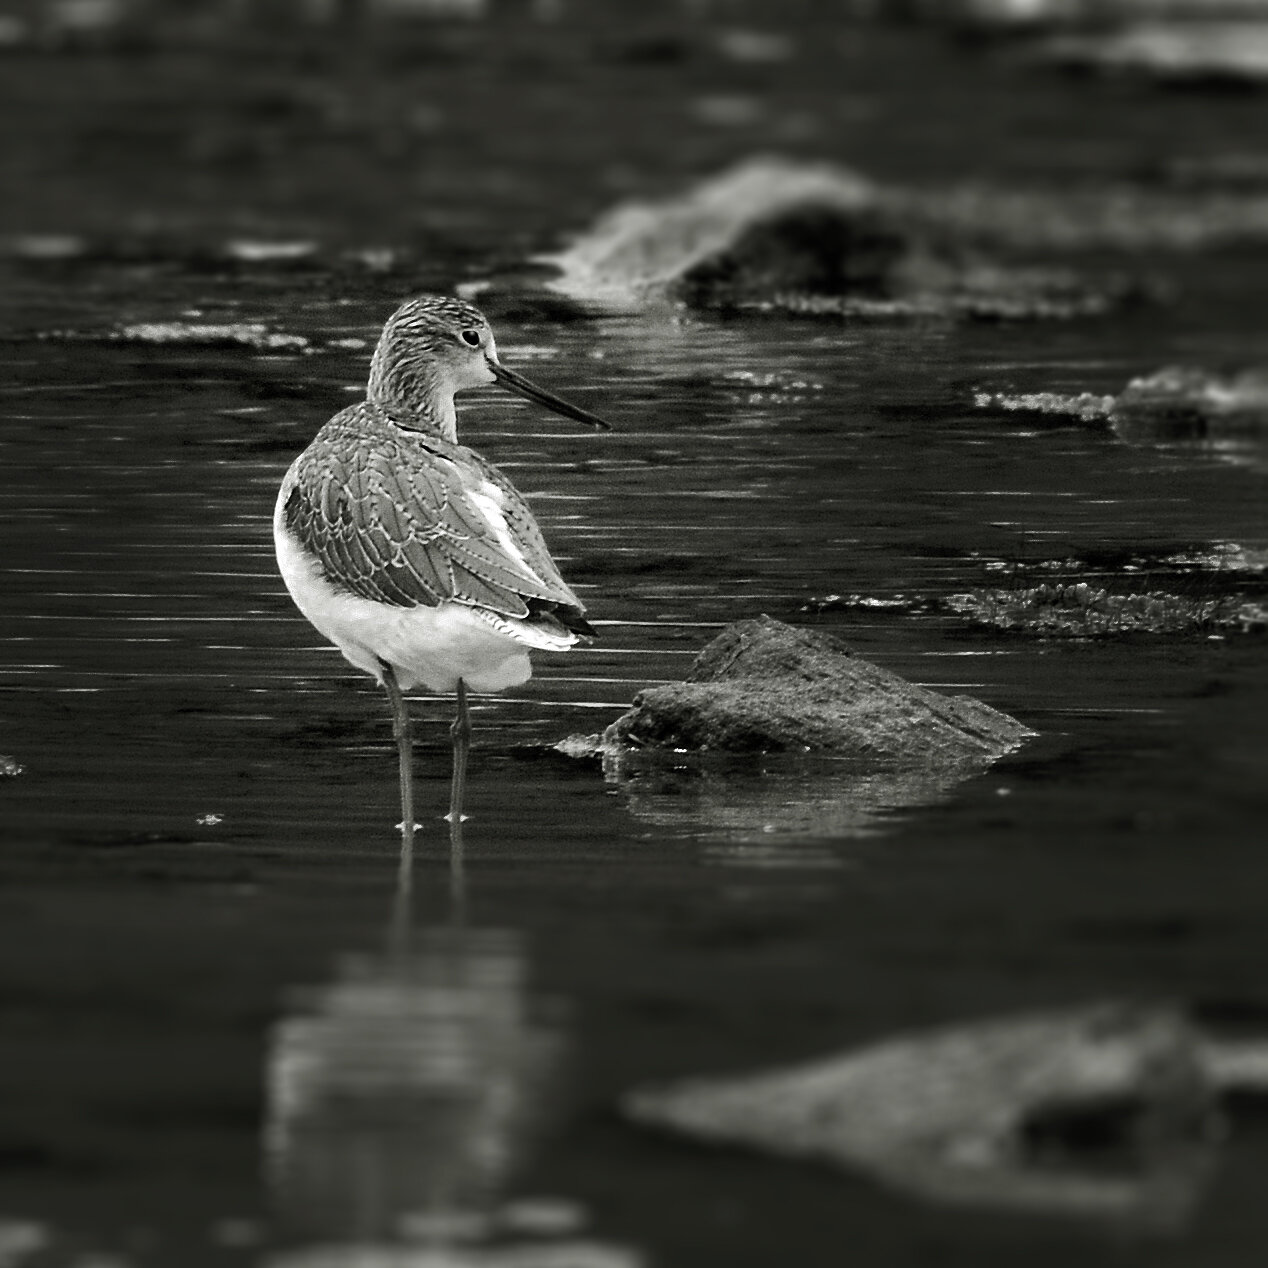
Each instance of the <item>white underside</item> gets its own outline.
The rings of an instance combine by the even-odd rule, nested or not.
[[[473,691],[498,691],[523,683],[531,676],[530,649],[565,650],[577,641],[575,635],[562,630],[558,632],[452,600],[434,606],[400,607],[365,599],[334,587],[325,577],[319,561],[305,551],[285,527],[283,509],[290,482],[286,481],[274,512],[274,535],[279,569],[296,606],[317,630],[333,643],[350,663],[382,681],[381,663],[390,665],[404,691],[421,684],[438,693],[455,693],[460,677]]]

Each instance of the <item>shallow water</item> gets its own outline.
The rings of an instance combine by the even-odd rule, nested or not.
[[[931,1241],[974,1263],[1037,1246],[1121,1254],[1096,1234],[912,1210],[861,1182],[684,1150],[620,1127],[610,1115],[613,1094],[647,1078],[793,1058],[933,1021],[1116,993],[1174,996],[1208,1010],[1259,1011],[1262,940],[1255,876],[1268,680],[1260,643],[1236,638],[1064,644],[970,637],[945,614],[801,611],[816,595],[937,596],[985,583],[991,561],[1067,559],[1099,550],[1264,539],[1262,475],[1219,454],[1129,447],[1096,430],[1004,426],[955,404],[960,381],[1114,388],[1138,366],[1105,332],[919,329],[627,319],[501,331],[505,359],[612,418],[613,435],[579,435],[501,395],[474,395],[464,412],[465,435],[525,490],[603,637],[567,656],[543,657],[528,687],[478,703],[466,849],[467,920],[514,933],[532,989],[566,1007],[569,1059],[555,1127],[512,1175],[513,1191],[564,1197],[588,1211],[599,1234],[684,1264],[704,1252],[756,1264],[864,1233],[877,1262],[916,1262]],[[8,1209],[115,1240],[140,1224],[191,1263],[218,1219],[266,1217],[272,1200],[256,1165],[266,1066],[289,987],[332,982],[341,958],[382,944],[394,879],[394,763],[383,703],[293,612],[272,566],[269,520],[274,489],[291,455],[364,375],[364,352],[265,357],[249,351],[26,344],[5,366],[8,575],[3,693],[6,744],[25,771],[6,783],[6,983],[20,1100]],[[680,676],[714,628],[757,611],[833,630],[863,654],[927,685],[975,693],[1042,732],[1023,752],[966,786],[844,802],[822,778],[773,770],[748,813],[734,787],[622,788],[525,747],[605,726],[642,685]],[[419,701],[424,832],[418,922],[449,919],[443,827],[449,703]],[[349,329],[368,339],[381,312],[365,304],[339,324],[258,303],[250,318],[315,341]]]
[[[1254,446],[1128,445],[1104,430],[975,416],[971,389],[1117,392],[1130,377],[1173,362],[1240,365],[1261,355],[1265,330],[1255,260],[1236,256],[1181,267],[1187,302],[1059,327],[703,320],[674,315],[497,324],[504,360],[614,422],[612,435],[589,435],[494,391],[470,395],[462,433],[523,489],[602,637],[566,656],[542,657],[524,689],[478,702],[460,894],[444,833],[450,703],[418,697],[420,798],[426,817],[406,939],[396,872],[394,755],[383,702],[294,612],[273,567],[269,524],[275,488],[291,457],[364,380],[369,340],[413,278],[358,282],[269,266],[212,276],[108,263],[23,273],[17,333],[72,329],[92,336],[140,320],[246,320],[308,340],[308,353],[15,337],[0,364],[5,596],[0,611],[0,748],[24,768],[3,783],[0,1000],[7,1039],[0,1215],[45,1229],[52,1263],[99,1249],[141,1264],[268,1262],[290,1244],[397,1233],[394,1210],[422,1222],[532,1196],[555,1203],[502,1213],[501,1233],[522,1238],[535,1217],[663,1264],[914,1264],[1253,1263],[1268,1244],[1259,1186],[1266,1145],[1254,1122],[1238,1125],[1194,1223],[1157,1240],[1090,1222],[932,1209],[856,1176],[683,1146],[621,1124],[612,1107],[621,1091],[656,1078],[757,1068],[941,1022],[1110,996],[1174,997],[1230,1034],[1264,1022],[1262,851],[1268,671],[1261,640],[1229,636],[1053,643],[973,634],[934,601],[996,580],[1007,565],[1132,554],[1149,561],[1219,543],[1268,548],[1262,456]],[[608,724],[643,685],[680,677],[716,628],[758,612],[838,633],[863,655],[925,685],[974,693],[1041,733],[1019,753],[962,786],[862,790],[795,767],[618,786],[539,747]],[[865,595],[871,606],[822,607],[829,594]]]

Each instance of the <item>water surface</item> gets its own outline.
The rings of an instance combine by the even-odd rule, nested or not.
[[[586,434],[494,390],[469,396],[462,434],[523,489],[602,637],[566,656],[541,657],[529,685],[476,703],[461,904],[453,897],[446,831],[449,702],[417,696],[422,840],[412,910],[417,954],[392,956],[396,774],[385,704],[295,613],[274,571],[269,524],[276,487],[292,456],[364,383],[369,343],[401,294],[458,280],[442,270],[379,277],[265,266],[216,273],[115,262],[23,271],[0,378],[4,598],[0,611],[0,748],[24,768],[3,784],[0,1002],[7,1039],[3,1214],[51,1230],[53,1263],[96,1248],[138,1263],[267,1262],[268,1248],[375,1231],[392,1197],[381,1168],[432,1167],[408,1123],[493,1151],[440,1206],[492,1207],[516,1195],[552,1199],[557,1222],[665,1265],[872,1264],[1246,1264],[1268,1244],[1260,1197],[1263,1133],[1239,1125],[1198,1219],[1168,1239],[1143,1241],[1094,1224],[930,1209],[855,1176],[682,1146],[621,1124],[614,1098],[636,1082],[803,1058],[930,1024],[1117,995],[1181,999],[1217,1028],[1253,1030],[1264,1018],[1261,868],[1268,675],[1261,641],[1233,636],[1052,643],[974,635],[936,602],[1027,562],[1163,557],[1220,543],[1268,547],[1263,467],[1236,446],[1125,444],[1105,430],[975,415],[971,389],[1110,392],[1165,364],[1245,365],[1263,352],[1259,262],[1249,255],[1178,266],[1186,303],[1060,326],[711,321],[679,315],[498,323],[504,360],[614,422],[612,435]],[[775,764],[743,785],[617,786],[538,747],[607,725],[643,685],[680,678],[714,630],[757,612],[837,633],[861,654],[925,685],[975,694],[1039,731],[1039,739],[977,779],[895,805],[841,806],[829,780]],[[370,1114],[405,1124],[345,1211],[303,1179],[354,1154],[367,1120],[292,1099],[345,1070],[342,1018],[447,1009],[468,1083],[425,1093],[380,1070]],[[308,351],[138,344],[101,338],[124,324],[192,314],[305,338]],[[747,822],[738,788],[772,790]],[[496,1118],[491,1088],[532,1113]],[[889,103],[901,119],[917,163],[911,105]],[[873,600],[852,608],[815,603],[832,593]],[[1142,136],[1161,124],[1144,110],[1128,113]],[[1014,137],[999,161],[1015,168],[1023,149]],[[61,329],[91,338],[29,338]]]

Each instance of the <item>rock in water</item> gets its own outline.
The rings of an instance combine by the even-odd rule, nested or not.
[[[807,165],[763,158],[742,164],[698,185],[679,198],[657,203],[625,205],[612,210],[565,252],[543,259],[559,268],[560,276],[548,285],[564,294],[616,307],[637,306],[649,298],[675,296],[685,280],[698,270],[711,269],[720,257],[730,258],[738,241],[757,224],[767,224],[790,212],[800,215],[809,207],[844,224],[875,211],[876,193],[872,183],[851,172],[825,164]]]
[[[1074,68],[1139,74],[1165,84],[1198,86],[1261,85],[1268,81],[1268,28],[1261,5],[1258,11],[1239,21],[1147,21],[1116,31],[1062,37],[1051,42],[1045,51],[1050,61]]]
[[[937,1201],[1125,1219],[1169,1227],[1184,1222],[1210,1173],[1216,1138],[1215,1078],[1199,1035],[1172,1009],[1113,1003],[985,1021],[896,1039],[806,1064],[745,1076],[690,1080],[668,1086],[636,1089],[624,1098],[623,1109],[633,1120],[715,1143],[744,1145],[783,1157],[816,1159],[868,1172],[891,1184]]]
[[[772,313],[803,317],[899,320],[934,316],[986,320],[1070,319],[1094,314],[1146,296],[1136,281],[1102,274],[1095,282],[1064,268],[1026,267],[984,255],[979,244],[1002,226],[1025,239],[1039,213],[1064,220],[1067,213],[1028,204],[1020,217],[1012,208],[1017,196],[931,195],[926,191],[884,187],[845,167],[756,157],[699,182],[675,198],[621,205],[608,212],[565,250],[536,260],[558,271],[546,286],[585,307],[616,311],[669,301],[708,311]]]
[[[948,596],[945,606],[979,625],[998,630],[1016,631],[1036,637],[1089,639],[1137,635],[1195,635],[1206,638],[1227,633],[1262,633],[1268,626],[1268,605],[1234,596],[1195,596],[1162,592],[1120,593],[1081,582],[1073,584],[1045,584],[1027,588],[980,590]]]
[[[634,698],[633,707],[607,728],[602,738],[602,751],[614,754],[636,749],[707,750],[741,753],[769,751],[816,752],[856,758],[877,769],[918,766],[931,768],[995,760],[1035,734],[1014,719],[970,697],[949,697],[913,684],[858,657],[829,635],[790,627],[765,615],[731,625],[701,652],[685,682],[647,689]]]
[[[1171,441],[1207,438],[1229,440],[1239,437],[1268,437],[1268,370],[1257,366],[1225,378],[1196,368],[1172,366],[1130,381],[1115,402],[1109,419],[1118,435],[1130,442],[1138,440]]]

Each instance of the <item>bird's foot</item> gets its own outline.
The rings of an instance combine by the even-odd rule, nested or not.
[[[460,814],[457,820],[460,824],[469,821],[470,816],[464,814]],[[451,823],[455,822],[452,812],[443,816],[444,821]]]
[[[395,825],[396,830],[403,833],[405,830],[405,824],[403,820]],[[418,831],[424,827],[424,825],[416,821],[412,826],[414,831]]]

